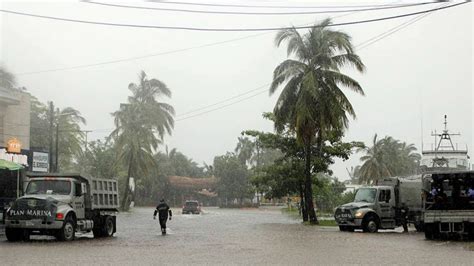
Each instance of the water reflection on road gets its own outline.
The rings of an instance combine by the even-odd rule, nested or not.
[[[395,231],[372,234],[339,232],[337,228],[304,226],[299,221],[281,213],[279,209],[267,208],[242,210],[210,208],[205,208],[202,215],[181,215],[179,211],[174,209],[173,220],[168,222],[168,235],[162,237],[159,227],[158,221],[152,219],[153,208],[136,208],[128,213],[121,213],[118,219],[118,231],[115,237],[107,239],[93,239],[91,234],[79,235],[76,241],[69,243],[58,242],[52,238],[41,237],[25,243],[9,243],[1,238],[0,245],[0,264],[59,264],[63,263],[132,264],[295,264],[397,264],[453,264],[470,264],[474,258],[474,253],[466,249],[466,243],[458,242],[439,242],[425,241],[422,234],[412,232],[405,234]]]

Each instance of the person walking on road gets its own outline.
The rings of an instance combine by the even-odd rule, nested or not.
[[[153,219],[156,219],[156,216],[158,212],[159,221],[161,229],[162,235],[165,235],[166,233],[166,223],[169,216],[169,220],[173,219],[172,218],[172,212],[169,206],[165,201],[164,199],[161,199],[160,202],[156,208],[154,212]]]

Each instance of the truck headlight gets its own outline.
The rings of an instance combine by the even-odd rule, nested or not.
[[[355,217],[358,218],[362,218],[363,216],[363,212],[358,211],[355,213]]]

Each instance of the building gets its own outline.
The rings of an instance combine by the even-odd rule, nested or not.
[[[28,93],[17,90],[8,89],[0,87],[0,148],[6,148],[9,140],[16,138],[21,145],[21,150],[30,150],[30,113],[31,105],[30,100],[31,96]]]

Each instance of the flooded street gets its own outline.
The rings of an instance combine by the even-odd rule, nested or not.
[[[35,264],[137,264],[266,264],[293,265],[338,264],[455,264],[471,264],[474,258],[474,252],[468,250],[466,242],[442,242],[424,241],[424,235],[412,231],[408,234],[403,234],[397,231],[372,234],[339,232],[336,227],[322,227],[304,226],[298,221],[273,208],[262,208],[258,210],[226,210],[215,208],[205,208],[202,215],[181,215],[179,210],[173,209],[175,214],[168,224],[169,234],[161,237],[158,221],[152,219],[153,208],[135,208],[132,212],[119,214],[118,220],[118,231],[115,237],[107,239],[92,239],[92,234],[77,235],[75,241],[66,243],[43,237],[34,237],[30,242],[8,243],[2,235],[0,239],[0,260],[2,265]]]

